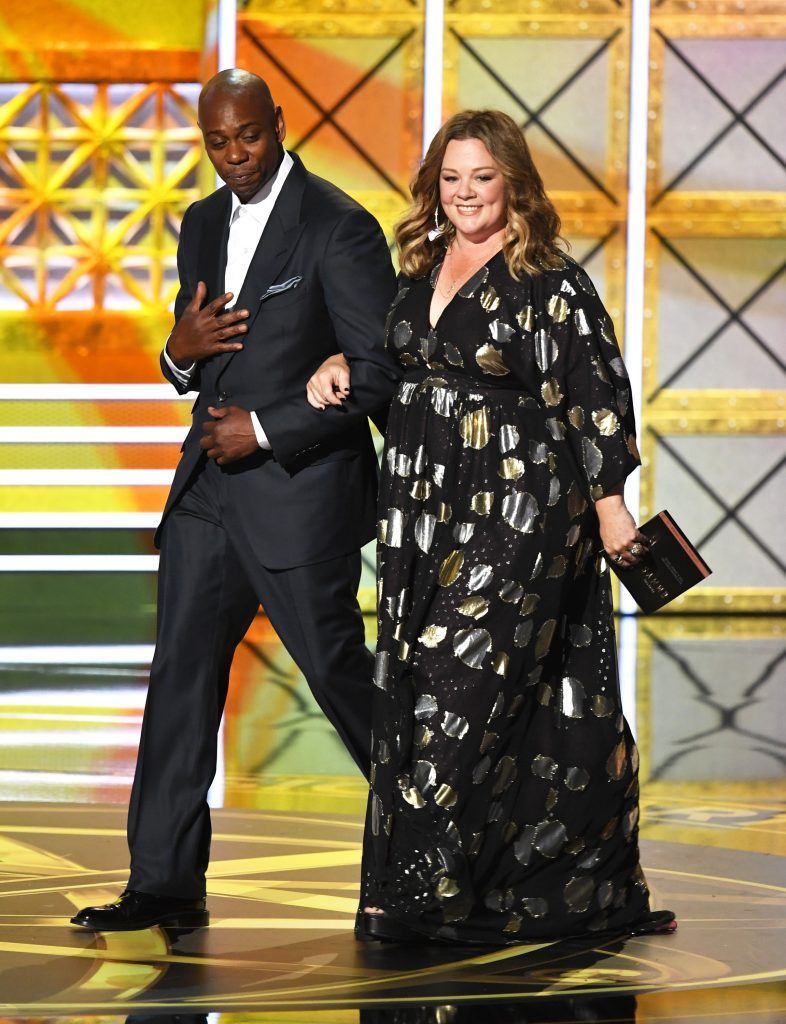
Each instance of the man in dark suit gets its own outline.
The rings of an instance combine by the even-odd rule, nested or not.
[[[129,813],[130,881],[117,903],[79,910],[72,923],[95,930],[128,930],[160,924],[187,928],[206,924],[205,879],[211,835],[207,793],[215,772],[217,739],[233,654],[261,604],[276,632],[304,674],[315,697],[364,774],[368,775],[373,659],[364,642],[364,627],[357,601],[361,546],[374,537],[377,463],[367,417],[384,417],[396,384],[397,370],[384,351],[384,318],[396,287],[387,245],[375,219],[336,187],[308,172],[297,157],[284,152],[285,123],[264,82],[246,71],[234,70],[216,75],[200,93],[199,122],[208,155],[226,186],[190,207],[183,218],[178,254],[180,288],[175,305],[175,324],[161,357],[162,371],[180,393],[198,391],[192,422],[158,532],[160,551],[157,639]],[[342,351],[351,364],[352,386],[339,405],[315,409],[306,401],[305,384],[324,360]]]

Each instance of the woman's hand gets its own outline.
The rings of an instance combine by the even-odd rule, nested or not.
[[[328,405],[341,405],[350,392],[350,369],[344,355],[340,353],[325,360],[319,368],[312,376],[306,384],[307,398],[312,407],[322,410]]]
[[[607,556],[620,567],[630,567],[638,563],[646,553],[648,546],[648,539],[638,530],[635,520],[627,508],[620,487],[597,501],[595,507],[599,520],[601,541]]]

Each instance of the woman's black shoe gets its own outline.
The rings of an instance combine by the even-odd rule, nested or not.
[[[359,912],[355,935],[361,941],[378,941],[413,945],[434,942],[431,938],[410,928],[402,923],[394,920],[384,913],[377,913]]]
[[[359,909],[356,913],[354,928],[354,936],[357,942],[365,942],[372,941],[370,937],[366,934],[365,923],[366,913],[362,910]]]
[[[362,942],[377,941],[413,945],[435,944],[440,945],[486,945],[482,943],[462,943],[425,935],[392,918],[384,913],[373,913],[357,911],[355,927],[355,938]],[[579,935],[565,937],[564,941],[598,942],[610,939],[623,939],[627,936],[641,936],[651,934],[669,934],[676,930],[675,915],[670,911],[657,911],[649,913],[639,920],[621,928],[583,933]],[[514,940],[498,945],[515,944]]]
[[[630,934],[635,935],[658,934],[670,934],[677,930],[677,924],[675,914],[671,911],[664,910],[651,912],[643,919],[631,926]]]
[[[609,941],[623,941],[627,938],[651,935],[665,935],[672,934],[678,929],[674,912],[665,910],[647,913],[636,921],[618,927],[594,931],[588,931],[575,935],[566,937],[564,941],[597,944]]]

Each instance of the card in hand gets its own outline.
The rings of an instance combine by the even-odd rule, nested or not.
[[[668,512],[663,510],[638,528],[647,538],[650,548],[637,564],[631,567],[619,566],[609,559],[609,564],[623,585],[645,613],[656,611],[711,574],[711,570]]]

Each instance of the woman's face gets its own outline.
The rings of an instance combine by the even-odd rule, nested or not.
[[[440,173],[440,202],[445,213],[457,232],[472,241],[481,242],[505,226],[507,217],[507,189],[502,173],[484,144],[478,139],[454,139],[449,142],[446,148]]]

